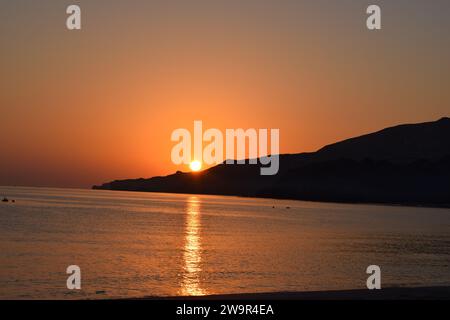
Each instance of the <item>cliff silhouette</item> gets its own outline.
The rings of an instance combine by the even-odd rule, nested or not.
[[[112,181],[92,188],[96,189],[132,191],[184,193],[226,195],[279,198],[333,202],[382,203],[450,207],[450,118],[443,118],[437,121],[415,124],[408,124],[387,128],[380,131],[331,144],[311,153],[287,154],[280,155],[280,170],[276,176],[260,176],[260,165],[243,164],[239,165],[231,165],[221,164],[197,173],[188,173],[178,172],[169,176]]]

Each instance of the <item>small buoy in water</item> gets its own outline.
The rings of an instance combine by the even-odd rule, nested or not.
[[[288,207],[287,205],[286,209],[290,209],[289,205]]]
[[[272,208],[275,208],[275,206],[272,206]]]
[[[15,200],[12,200],[12,203],[15,203]]]
[[[7,202],[10,201],[6,198],[3,198],[2,201],[3,202]]]

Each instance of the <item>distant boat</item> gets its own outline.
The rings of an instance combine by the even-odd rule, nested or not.
[[[2,202],[8,202],[9,201],[6,197],[2,199]]]

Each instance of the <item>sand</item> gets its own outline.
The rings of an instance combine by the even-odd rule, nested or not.
[[[386,288],[378,290],[370,290],[366,289],[354,290],[326,291],[296,292],[251,293],[214,295],[198,296],[159,297],[147,297],[142,299],[155,300],[450,300],[450,286],[438,286],[434,287],[402,288]]]

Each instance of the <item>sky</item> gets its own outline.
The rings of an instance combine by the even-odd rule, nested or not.
[[[116,179],[147,177],[170,174],[177,170],[188,171],[187,166],[175,166],[171,160],[171,132],[179,127],[193,130],[193,120],[202,120],[204,128],[280,128],[280,153],[314,151],[327,144],[397,124],[430,121],[450,115],[450,2],[446,0],[400,0],[382,1],[342,0],[157,0],[95,0],[83,1],[45,0],[0,0],[0,185],[72,187],[85,187]],[[369,31],[366,27],[366,9],[369,4],[378,4],[382,10],[382,31]],[[82,13],[82,29],[74,32],[66,29],[66,7],[71,4],[80,5]]]

